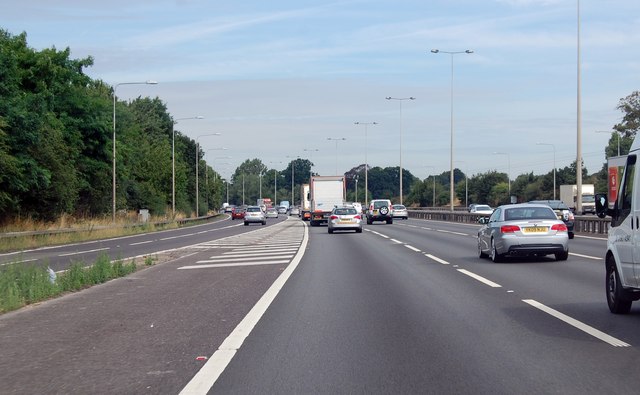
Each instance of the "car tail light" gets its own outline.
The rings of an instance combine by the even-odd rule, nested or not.
[[[330,220],[335,220],[339,218],[339,217],[335,215],[331,215],[333,216],[330,216]]]
[[[556,224],[551,227],[551,230],[554,230],[560,232],[568,232],[568,229],[566,225],[564,224]]]
[[[361,219],[361,215],[356,215],[355,214],[354,219]]]
[[[500,228],[501,233],[513,233],[520,230],[519,226],[513,225],[505,225]]]

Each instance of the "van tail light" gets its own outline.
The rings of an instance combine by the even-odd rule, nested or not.
[[[335,215],[331,215],[330,218],[330,220],[335,220],[339,218],[339,217]]]
[[[513,233],[520,230],[519,226],[511,225],[503,225],[505,226],[501,226],[500,230],[502,234],[507,233]]]
[[[551,227],[551,230],[554,230],[558,232],[568,232],[568,229],[566,225],[564,224],[556,224]]]

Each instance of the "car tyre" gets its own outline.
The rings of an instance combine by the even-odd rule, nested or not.
[[[491,251],[490,256],[491,260],[495,263],[498,263],[503,262],[503,257],[497,251],[494,240],[492,237],[491,242]]]
[[[574,238],[574,234],[575,233],[572,232],[568,233],[568,237],[569,239],[573,239]]]
[[[328,232],[329,234],[333,234],[333,229],[329,228],[328,227]]]
[[[244,226],[248,226],[248,222],[244,222]]]
[[[610,311],[615,314],[628,314],[631,308],[632,302],[627,296],[622,286],[615,262],[613,257],[607,258],[606,271],[606,283],[607,301]]]
[[[266,220],[262,222],[262,225],[266,225],[267,221],[266,223]]]
[[[389,212],[389,208],[386,206],[384,206],[379,208],[379,213],[384,216],[386,216]]]
[[[386,222],[388,224],[393,224],[393,219],[387,219]]]
[[[356,233],[362,233],[363,232],[362,228],[358,228],[360,229],[356,229]]]
[[[488,257],[488,255],[482,251],[480,239],[478,237],[478,255],[480,259],[483,259]]]
[[[566,252],[559,253],[555,253],[555,257],[557,261],[565,261],[568,259],[569,253],[568,251],[564,251]]]

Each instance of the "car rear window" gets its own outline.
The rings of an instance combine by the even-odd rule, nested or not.
[[[550,208],[542,207],[529,207],[525,208],[513,208],[505,210],[505,220],[517,220],[540,219],[557,219],[556,215]]]
[[[387,207],[389,206],[388,202],[382,201],[376,201],[378,202],[374,202],[374,208],[377,209],[381,208],[382,207]]]
[[[393,205],[392,207],[394,208],[392,209],[403,210],[407,208],[403,205]]]
[[[357,214],[357,213],[356,209],[352,208],[343,208],[341,209],[336,209],[335,212],[336,215],[353,215]]]
[[[245,210],[248,212],[258,212],[262,210],[258,207],[250,207]]]

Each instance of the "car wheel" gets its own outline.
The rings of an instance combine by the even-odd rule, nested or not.
[[[389,219],[385,222],[388,224],[393,224],[393,219]]]
[[[370,225],[374,222],[368,218],[367,217],[367,221],[366,221],[368,225]]]
[[[558,253],[554,254],[557,261],[565,261],[568,259],[569,253],[568,251],[564,251],[566,252]]]
[[[248,222],[244,222],[244,226],[248,226]]]
[[[266,223],[266,220],[262,222],[262,225],[266,225],[267,221]]]
[[[568,237],[569,239],[573,239],[574,238],[574,234],[573,232],[569,232]]]
[[[482,251],[480,238],[478,238],[477,249],[478,247],[478,254],[479,258],[483,259],[487,257],[488,255]]]
[[[333,234],[333,229],[329,228],[328,227],[328,232],[329,234]]]
[[[362,228],[358,228],[360,229],[356,229],[356,233],[362,233],[363,229],[362,231]]]
[[[499,263],[503,261],[503,260],[502,256],[498,253],[495,244],[493,237],[491,240],[491,251],[490,256],[491,260],[495,263]]]
[[[384,216],[386,216],[389,212],[389,208],[385,206],[379,208],[379,213]]]
[[[610,311],[615,314],[626,314],[630,312],[632,300],[629,300],[622,286],[615,262],[613,257],[607,258],[606,271],[606,283],[607,301]]]

